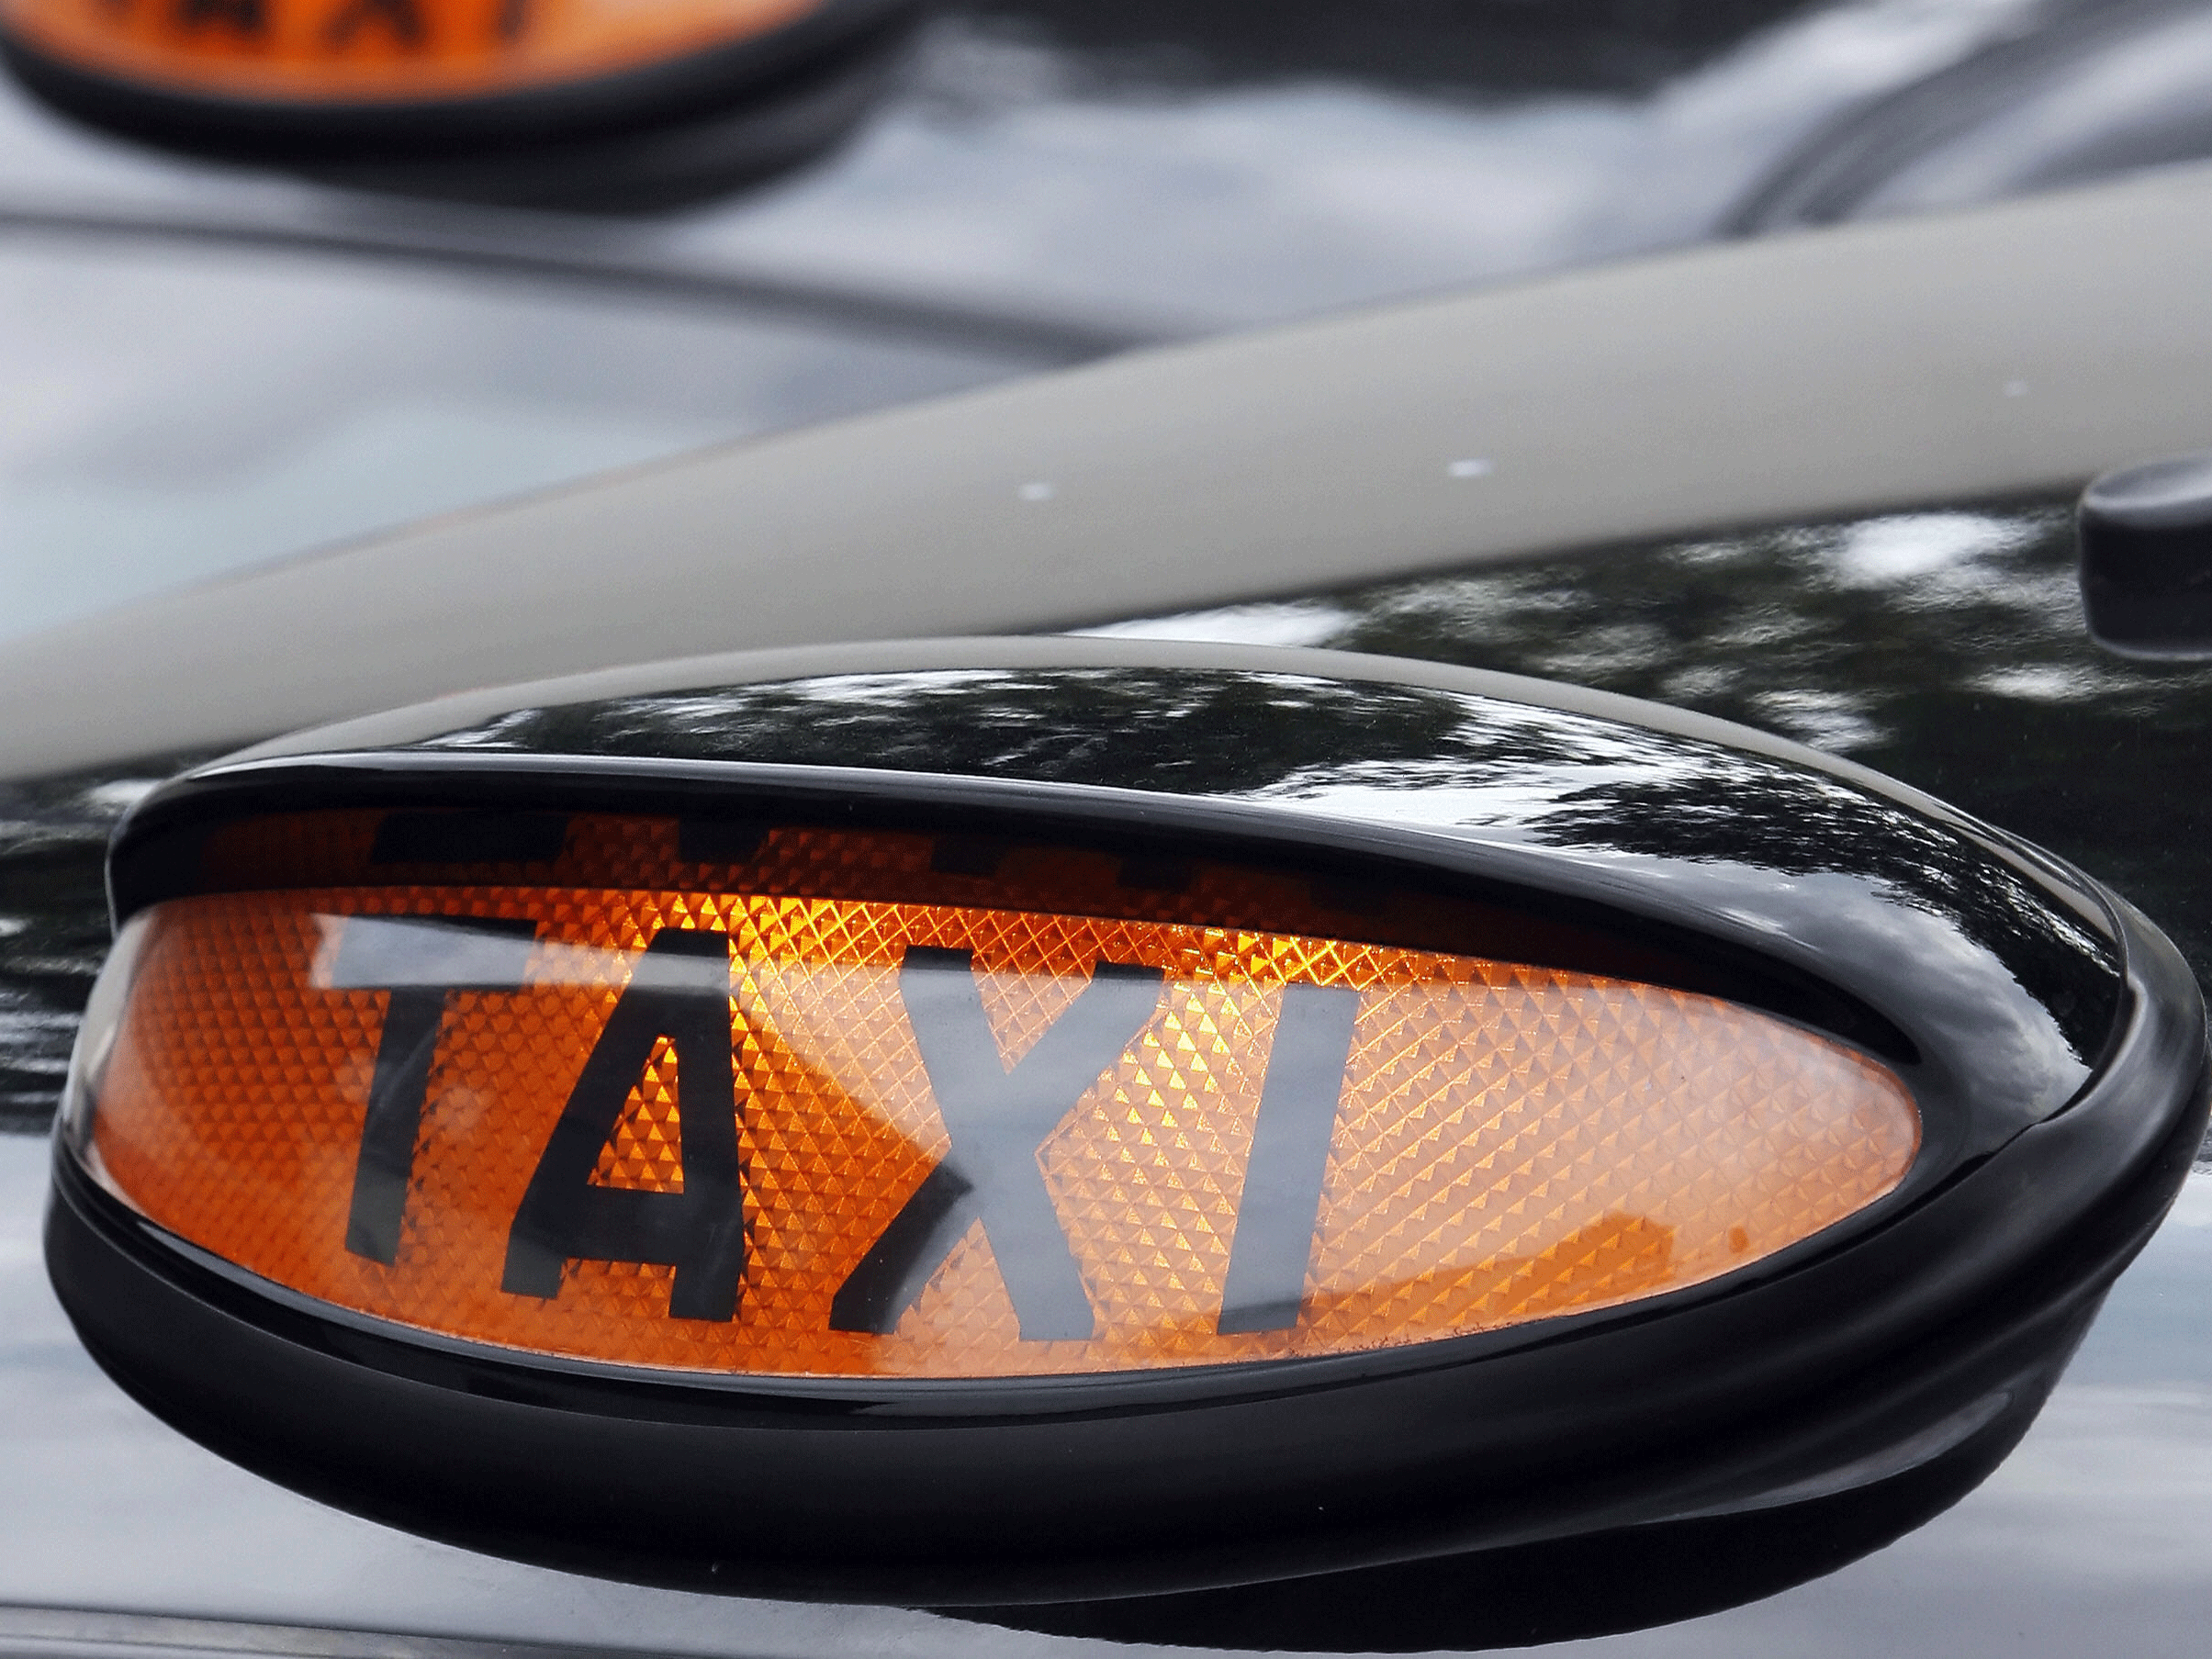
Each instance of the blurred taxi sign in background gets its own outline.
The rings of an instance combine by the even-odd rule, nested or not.
[[[0,36],[19,75],[73,112],[174,138],[286,144],[354,141],[405,149],[446,143],[532,141],[579,130],[666,122],[777,84],[915,11],[912,0],[0,0]]]

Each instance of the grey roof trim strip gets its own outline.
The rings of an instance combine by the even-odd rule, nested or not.
[[[2203,446],[2212,432],[2212,167],[2195,167],[1949,217],[1854,226],[1688,252],[1513,287],[1149,353],[660,465],[288,562],[11,643],[0,651],[0,776],[33,775],[137,754],[209,746],[463,688],[699,653],[844,639],[1036,630],[1299,591],[1619,539],[2074,486],[2112,464]]]

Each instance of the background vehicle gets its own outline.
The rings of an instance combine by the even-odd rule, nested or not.
[[[2204,894],[2184,855],[2202,822],[2184,777],[2204,714],[2201,670],[2128,667],[2096,654],[2072,612],[2066,500],[2103,466],[2202,443],[2201,176],[2173,176],[1962,218],[1684,258],[1088,375],[816,434],[366,546],[20,641],[0,662],[11,711],[17,1109],[37,1124],[94,943],[90,858],[111,814],[174,758],[415,693],[716,645],[1081,623],[1166,636],[1357,645],[1546,673],[1733,713],[1866,758],[2051,845],[2129,891],[2205,965]],[[1026,45],[992,18],[937,38],[935,67],[846,158],[757,207],[619,225],[426,206],[130,157],[37,125],[44,171],[11,185],[19,241],[54,236],[20,280],[91,296],[82,344],[112,361],[117,323],[180,291],[131,262],[157,231],[505,272],[470,299],[350,262],[309,305],[303,333],[385,297],[371,356],[412,327],[514,342],[486,376],[426,349],[376,416],[333,415],[338,443],[206,501],[197,525],[159,496],[138,558],[101,574],[64,550],[118,547],[118,490],[52,493],[35,567],[81,578],[25,614],[52,623],[246,559],[692,443],[991,379],[1110,347],[1691,239],[1786,198],[1791,151],[1853,101],[1959,60],[2023,12],[1881,6],[1724,17],[1718,7],[1599,73],[1601,7],[1555,75],[1610,73],[1614,93],[1442,115],[1402,92],[1252,90],[1220,63],[1289,49],[1227,29],[1166,105],[1047,89],[947,125],[945,84],[1005,87],[1010,68],[1113,71],[1114,57]],[[1049,1649],[1050,1642],[919,1615],[717,1602],[550,1577],[418,1543],[314,1508],[221,1465],[140,1415],[90,1370],[46,1299],[29,1240],[44,1149],[16,1141],[15,1489],[5,1594],[21,1641],[354,1650],[275,1626],[698,1653],[889,1645]],[[2200,1175],[2017,1456],[1955,1511],[1885,1552],[1766,1602],[1609,1646],[1772,1652],[1993,1645],[2027,1629],[2056,1653],[2098,1641],[2185,1652],[2204,1586],[2205,1346],[2175,1317],[2206,1272]],[[884,269],[822,258],[858,222],[880,249],[902,148],[918,176],[954,179],[962,146],[1014,169],[1024,150],[1153,132],[1165,155],[1238,121],[1327,131],[1312,108],[1463,166],[1471,133],[1558,156],[1567,130],[1607,151],[1570,209],[1433,241],[1432,189],[1385,227],[1278,213],[1250,182],[1207,269],[1188,256],[1187,217],[1130,240],[1116,270],[1051,200],[1012,253],[920,250]],[[284,373],[218,423],[203,406],[122,432],[101,410],[149,405],[132,382],[81,429],[185,498],[216,439],[263,456],[300,420],[300,381]],[[297,297],[309,283],[228,252],[206,266],[204,319]],[[1844,62],[1819,32],[1859,28],[1892,48],[1881,73],[1806,97],[1791,62]],[[607,292],[775,309],[776,326],[641,320]],[[606,342],[566,385],[537,347],[550,308]],[[611,543],[642,550],[623,595],[583,616],[579,597]],[[1680,193],[1618,173],[1621,125],[1691,135],[1637,152]],[[500,409],[503,420],[421,420],[442,376]],[[257,327],[185,354],[179,384],[266,348]],[[691,373],[679,398],[639,364],[641,337]],[[591,302],[545,301],[522,275],[596,284]],[[791,545],[835,547],[843,561],[789,580]],[[1763,112],[1704,149],[1733,95]],[[465,455],[441,484],[391,456]],[[748,367],[735,411],[710,350]],[[151,1626],[164,1615],[264,1627]],[[2048,159],[1999,183],[2068,174]],[[2185,13],[2129,19],[2185,31]]]

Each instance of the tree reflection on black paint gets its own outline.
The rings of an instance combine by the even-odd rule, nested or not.
[[[1812,768],[1696,743],[1615,722],[1412,687],[1344,683],[1291,675],[1174,670],[1072,669],[853,677],[735,688],[522,712],[434,741],[438,746],[885,768],[1297,801],[1353,815],[1413,810],[1407,790],[1443,794],[1461,822],[1536,841],[1802,875],[1827,872],[1858,880],[1944,922],[2002,962],[2055,1016],[2078,1059],[2094,1055],[2111,1014],[2111,948],[2088,928],[2055,925],[2049,901],[1951,827],[1861,792]]]
[[[56,1103],[83,1007],[110,943],[103,867],[109,834],[128,805],[166,769],[176,769],[202,757],[182,757],[150,778],[138,768],[0,785],[0,1130],[43,1129]]]
[[[2086,636],[2074,582],[2076,550],[2068,506],[2038,504],[1919,521],[1956,533],[1970,516],[1982,527],[1962,555],[1891,577],[1852,568],[1852,549],[1870,521],[1779,529],[1381,585],[1333,598],[1343,624],[1316,644],[1508,670],[1639,696],[1780,732],[1872,766],[2074,860],[2142,906],[2179,944],[2200,977],[2212,978],[2212,884],[2202,878],[2202,849],[2212,828],[2212,794],[2200,784],[2212,720],[2212,667],[2127,662],[2104,653]],[[1909,533],[1913,519],[1878,520]]]

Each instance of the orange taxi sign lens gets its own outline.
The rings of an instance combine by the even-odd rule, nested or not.
[[[0,0],[0,23],[17,39],[75,68],[183,94],[309,105],[472,98],[601,76],[761,38],[824,9],[824,0]]]
[[[1429,1340],[1631,1301],[1724,1274],[1842,1220],[1897,1185],[1918,1149],[1919,1117],[1900,1081],[1856,1051],[1743,1006],[1645,984],[1456,954],[1202,922],[858,894],[958,887],[968,876],[897,873],[929,855],[927,838],[778,828],[718,865],[679,857],[672,824],[577,819],[567,853],[446,872],[471,880],[361,880],[171,900],[134,920],[72,1104],[73,1145],[109,1190],[175,1236],[295,1293],[445,1337],[578,1360],[711,1373],[960,1378],[1130,1370],[1353,1351]],[[230,849],[284,880],[281,834]],[[1128,908],[1200,908],[1190,887]],[[594,861],[573,849],[597,834],[616,850]]]

